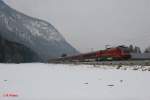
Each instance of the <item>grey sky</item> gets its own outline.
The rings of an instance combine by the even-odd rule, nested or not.
[[[113,46],[123,44],[128,44],[126,45],[132,44],[137,45],[144,48],[150,45],[150,0],[5,0],[10,6],[22,12],[31,16],[37,17],[48,21],[56,27],[71,44],[79,50],[83,52],[85,52],[90,51],[92,47],[95,50],[103,49],[106,44],[112,45]]]

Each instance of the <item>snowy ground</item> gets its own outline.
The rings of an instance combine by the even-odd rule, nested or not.
[[[7,64],[0,64],[0,100],[150,100],[150,72],[138,70],[138,71],[127,69],[129,70],[121,70],[123,69],[117,70],[113,68],[114,67],[109,68],[106,66],[95,67],[86,65],[66,65],[44,64],[21,64],[17,65]]]

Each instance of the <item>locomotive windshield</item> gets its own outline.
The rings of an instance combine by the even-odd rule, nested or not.
[[[126,53],[130,53],[130,51],[128,47],[123,46],[119,46],[117,47],[121,49]]]

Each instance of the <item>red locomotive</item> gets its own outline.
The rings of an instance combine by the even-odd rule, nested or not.
[[[63,57],[56,60],[58,61],[92,61],[90,60],[95,61],[107,61],[111,60],[109,61],[114,60],[126,60],[131,58],[128,48],[124,46],[117,46],[119,47],[109,48],[105,49],[107,50],[102,50],[94,52],[82,54],[77,55],[73,56]]]
[[[96,57],[98,61],[105,60],[126,60],[130,58],[131,57],[129,51],[127,47],[121,46],[119,46],[115,48],[109,48],[107,49],[102,51],[96,52]]]

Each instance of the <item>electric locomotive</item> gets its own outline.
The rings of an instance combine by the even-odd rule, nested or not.
[[[62,61],[77,62],[92,61],[106,61],[121,60],[126,60],[131,58],[131,56],[128,48],[124,46],[117,46],[119,47],[107,48],[107,49],[94,52],[93,52],[82,54],[72,56],[62,57],[54,60],[58,61]]]

